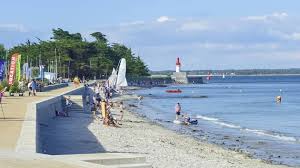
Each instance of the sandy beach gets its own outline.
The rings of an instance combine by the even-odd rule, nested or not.
[[[93,132],[107,152],[121,152],[143,154],[147,157],[147,162],[153,165],[153,167],[162,168],[187,167],[191,168],[208,167],[234,167],[239,168],[243,167],[246,168],[261,167],[259,168],[288,167],[283,165],[273,165],[260,160],[251,158],[245,154],[233,151],[223,149],[222,147],[208,143],[204,141],[200,141],[186,135],[182,135],[173,131],[166,129],[159,125],[137,115],[133,111],[129,111],[128,104],[126,104],[126,109],[124,116],[124,120],[122,123],[121,128],[107,127],[102,125],[101,121],[95,121],[87,127]],[[129,99],[136,98],[134,95],[126,95],[112,99],[114,102],[118,102]],[[118,106],[112,109],[112,111],[118,119],[119,110]]]

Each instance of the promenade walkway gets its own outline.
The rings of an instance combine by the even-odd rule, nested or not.
[[[62,88],[54,90],[47,92],[38,92],[36,97],[30,96],[29,98],[28,94],[24,94],[26,95],[22,97],[20,97],[17,95],[13,96],[9,96],[3,97],[2,104],[3,109],[5,116],[6,119],[3,119],[2,113],[0,110],[0,135],[1,133],[0,140],[0,150],[5,150],[14,151],[20,134],[21,129],[27,109],[27,104],[33,102],[42,100],[47,98],[48,97],[52,96],[74,89],[74,86],[70,86],[68,87]]]
[[[32,156],[27,154],[26,155],[22,154],[18,154],[14,152],[22,127],[22,126],[27,109],[27,104],[32,102],[39,101],[58,94],[74,89],[74,86],[70,86],[68,87],[62,88],[46,92],[38,92],[36,97],[31,96],[29,97],[27,93],[22,98],[17,95],[13,96],[9,96],[3,97],[2,101],[2,105],[5,116],[4,120],[1,112],[0,119],[0,167],[7,168],[29,168],[33,167],[54,168],[64,167],[65,168],[76,168],[81,166],[76,166],[68,164],[55,160],[48,159],[41,157]]]

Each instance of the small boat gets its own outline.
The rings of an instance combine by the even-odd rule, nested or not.
[[[183,92],[179,89],[175,89],[171,90],[166,90],[167,93],[181,93]]]

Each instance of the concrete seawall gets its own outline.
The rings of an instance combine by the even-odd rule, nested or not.
[[[64,102],[63,95],[70,95],[81,94],[83,87],[80,87],[56,96],[51,97],[41,101],[35,102],[28,104],[27,108],[27,112],[25,117],[20,135],[16,148],[17,153],[18,152],[43,153],[44,153],[43,146],[44,146],[43,142],[45,138],[42,131],[44,127],[48,127],[50,121],[55,115],[55,110],[62,111]]]
[[[69,86],[69,84],[67,83],[60,83],[62,84],[58,84],[46,86],[42,88],[42,90],[43,92],[52,90],[61,88]]]

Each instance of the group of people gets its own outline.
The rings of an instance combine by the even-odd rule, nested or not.
[[[55,110],[55,116],[58,117],[68,117],[70,116],[69,111],[72,105],[71,98],[70,96],[66,96],[64,97],[65,99],[65,106],[63,107],[63,111],[61,111]]]
[[[34,79],[30,81],[27,86],[28,88],[29,96],[32,96],[30,95],[35,96],[36,96],[37,88],[37,83],[35,79]]]
[[[84,106],[87,105],[90,107],[84,107],[84,109],[87,109],[92,112],[93,118],[96,120],[102,119],[103,123],[103,125],[109,126],[113,126],[118,127],[118,125],[121,125],[121,122],[123,118],[124,111],[124,107],[123,102],[115,103],[111,101],[112,94],[112,90],[111,89],[107,84],[106,82],[102,83],[98,82],[92,89],[86,84],[84,89],[83,96],[83,101]],[[111,111],[111,107],[119,106],[120,110],[120,114],[118,119],[114,118]],[[97,117],[97,112],[101,113],[101,115]]]
[[[181,106],[179,102],[175,105],[175,109],[176,117],[175,115],[176,120],[179,120],[181,116],[182,118],[183,116],[183,123],[187,125],[190,125],[191,123],[191,119],[187,114],[183,115],[181,113]]]

